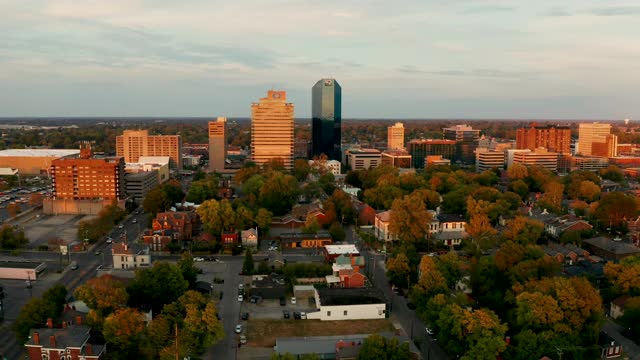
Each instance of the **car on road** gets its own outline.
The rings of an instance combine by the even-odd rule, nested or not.
[[[77,261],[76,263],[75,261],[71,263],[70,268],[73,270],[77,270],[79,267],[77,263]]]
[[[434,331],[430,328],[429,327],[425,327],[425,329],[426,333],[430,336],[433,336],[434,335]]]
[[[297,301],[296,297],[292,297],[291,299],[291,303],[292,305],[296,305]]]
[[[238,300],[239,302],[243,302],[244,298],[243,300],[243,295],[238,295]]]
[[[238,287],[239,291],[240,289],[244,290],[244,284],[240,283],[239,282]]]
[[[262,297],[260,296],[251,296],[250,301],[251,303],[256,304],[260,303],[262,301]]]
[[[238,334],[242,332],[242,326],[243,325],[239,324],[237,326],[236,324],[235,331],[234,329],[235,333],[239,333]]]
[[[247,340],[245,335],[241,335],[240,338],[240,344],[244,344],[243,345],[247,343]]]
[[[307,319],[307,316],[305,312],[301,312],[300,315],[300,319]]]
[[[113,241],[113,239],[111,237],[107,237],[106,242],[107,244],[111,244]]]
[[[290,314],[288,310],[283,310],[283,315],[284,319],[288,319],[290,318]]]
[[[118,227],[119,229],[123,229],[124,227],[123,223],[122,225],[121,223]]]
[[[270,251],[276,251],[279,249],[275,246],[272,246],[267,249]]]
[[[102,252],[100,250],[96,250],[95,252],[94,250],[94,255],[100,255]]]
[[[248,320],[249,318],[249,313],[245,312],[246,313],[242,313],[241,316],[241,320]]]
[[[133,224],[137,223],[137,219],[134,218],[132,221],[132,223],[135,223]]]
[[[201,257],[194,257],[193,260],[195,262],[201,262],[205,261],[205,259]]]

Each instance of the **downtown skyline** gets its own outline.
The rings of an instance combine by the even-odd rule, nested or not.
[[[517,4],[501,1],[461,1],[454,4],[437,1],[405,1],[402,6],[390,7],[387,1],[331,2],[278,1],[267,6],[259,1],[229,2],[214,5],[201,1],[192,1],[189,6],[167,2],[119,1],[78,3],[58,0],[44,3],[32,1],[1,2],[0,45],[0,98],[1,116],[207,116],[250,117],[250,103],[269,89],[286,90],[290,101],[296,105],[298,118],[311,118],[311,95],[308,90],[318,78],[333,77],[343,86],[343,118],[492,118],[633,119],[640,111],[634,80],[640,69],[637,61],[640,8],[633,1],[566,1],[560,5],[550,1]]]

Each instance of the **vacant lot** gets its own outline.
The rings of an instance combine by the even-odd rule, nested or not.
[[[251,320],[246,324],[246,332],[248,341],[248,345],[259,347],[271,347],[275,345],[276,337],[328,336],[337,335],[366,334],[394,331],[391,321],[389,319],[369,320],[331,321],[309,320],[292,320],[294,319],[280,320],[257,319]]]

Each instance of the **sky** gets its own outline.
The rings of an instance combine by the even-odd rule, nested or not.
[[[0,117],[27,116],[207,116],[250,117],[250,104],[265,96],[267,89],[285,90],[296,108],[296,117],[310,118],[311,88],[320,78],[333,77],[342,85],[343,118],[422,119],[430,118],[617,119],[640,117],[640,3],[636,0],[284,0],[0,0]]]

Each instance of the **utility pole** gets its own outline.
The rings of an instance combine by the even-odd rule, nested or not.
[[[176,360],[179,360],[179,354],[178,337],[178,326],[176,322],[175,327],[175,356]]]

